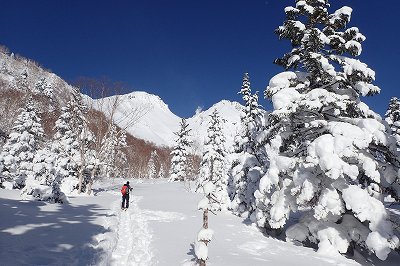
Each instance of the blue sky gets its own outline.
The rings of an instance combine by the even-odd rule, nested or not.
[[[14,52],[35,60],[67,80],[73,80],[80,76],[104,77],[127,84],[130,90],[142,90],[159,95],[178,116],[191,117],[198,106],[206,108],[223,99],[241,101],[237,94],[240,88],[243,72],[249,72],[253,89],[263,91],[271,77],[283,70],[272,61],[290,49],[289,41],[279,41],[273,32],[284,20],[283,7],[294,4],[294,0],[117,0],[110,1],[94,0],[51,0],[30,1],[13,0],[1,2],[0,31],[0,42]],[[384,114],[391,96],[400,97],[397,70],[400,59],[400,23],[397,19],[400,1],[396,0],[375,1],[355,0],[332,0],[332,10],[346,4],[354,9],[350,26],[358,26],[367,39],[363,44],[363,52],[360,59],[376,71],[376,84],[382,88],[382,94],[364,99],[377,113]],[[259,102],[268,109],[271,105],[262,98]]]

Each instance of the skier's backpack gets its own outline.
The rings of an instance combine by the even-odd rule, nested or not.
[[[128,189],[127,185],[123,185],[121,189],[122,196],[123,194],[124,196],[127,192],[127,188]]]

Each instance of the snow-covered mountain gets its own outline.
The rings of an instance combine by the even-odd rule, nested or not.
[[[137,91],[125,95],[113,96],[104,99],[94,100],[96,109],[105,113],[109,118],[113,117],[114,122],[122,128],[125,128],[129,133],[138,138],[154,143],[159,146],[173,146],[175,138],[174,134],[179,128],[179,123],[181,118],[174,114],[162,100],[159,96],[153,95],[145,92]],[[240,123],[240,114],[243,106],[236,102],[232,102],[224,100],[215,104],[207,110],[198,113],[192,117],[187,119],[195,145],[195,152],[199,152],[207,134],[207,129],[210,119],[210,115],[216,108],[224,122],[223,132],[227,139],[227,147],[232,146],[234,138],[239,129]]]
[[[114,96],[94,100],[85,95],[86,102],[110,118],[119,126],[135,137],[152,143],[160,147],[166,146],[171,148],[174,144],[175,138],[174,132],[178,131],[181,118],[173,113],[165,102],[158,96],[140,91],[136,91],[128,94]],[[60,77],[31,60],[12,53],[4,46],[0,46],[0,92],[4,94],[11,91],[21,93],[17,95],[7,95],[8,98],[14,99],[29,92],[51,98],[57,109],[65,105],[69,99],[72,87]],[[210,120],[209,116],[216,108],[224,122],[223,132],[226,137],[226,147],[232,147],[234,136],[238,132],[240,124],[240,112],[244,107],[238,103],[224,100],[214,104],[211,108],[198,113],[187,120],[191,129],[194,143],[194,152],[200,153],[207,133],[207,128]],[[23,105],[23,101],[18,101],[14,107],[10,109],[4,96],[0,101],[0,111],[4,114],[13,114]],[[12,127],[13,115],[7,115],[0,119],[0,123],[6,131]],[[52,113],[46,105],[41,111],[45,113]],[[46,95],[47,91],[51,91],[51,95]]]
[[[180,118],[171,112],[167,105],[158,96],[139,91],[138,91],[123,95],[113,96],[98,100],[94,100],[94,107],[98,110],[103,112],[107,117],[112,118],[115,123],[129,133],[138,138],[154,143],[159,146],[170,146],[173,142],[174,136],[173,132],[178,130]]]

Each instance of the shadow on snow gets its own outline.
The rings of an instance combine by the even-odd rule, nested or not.
[[[93,223],[94,220],[103,215],[96,212],[103,210],[96,205],[73,206],[66,204],[50,204],[38,201],[23,201],[0,198],[0,257],[3,265],[9,265],[83,265],[96,264],[106,251],[100,248],[96,248],[96,244],[95,236],[107,231],[101,226]]]

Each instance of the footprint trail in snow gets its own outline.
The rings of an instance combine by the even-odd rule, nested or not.
[[[115,247],[112,253],[112,259],[113,265],[131,265],[140,266],[155,265],[152,261],[153,257],[153,254],[151,250],[151,241],[152,235],[149,230],[146,217],[144,217],[143,213],[139,208],[137,204],[143,197],[133,196],[131,200],[130,207],[127,211],[120,211],[120,201],[117,201],[114,205],[114,210],[118,218],[118,222],[119,222],[117,231],[118,239]]]

